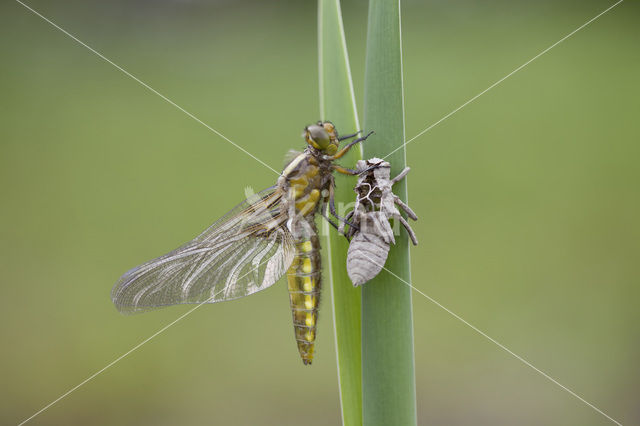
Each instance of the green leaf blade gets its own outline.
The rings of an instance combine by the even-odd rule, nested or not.
[[[348,241],[331,228],[327,234],[328,262],[331,287],[339,382],[343,424],[347,426],[362,426],[361,308],[361,289],[353,287],[346,271],[346,260]],[[349,134],[360,130],[355,103],[352,81],[344,33],[340,4],[338,0],[319,0],[318,25],[320,100],[321,119],[332,121],[341,134]],[[355,183],[352,178],[336,175],[336,188],[335,197],[337,201],[349,202],[354,200],[353,187]],[[362,147],[356,146],[340,162],[348,167],[353,167],[358,159],[362,159]]]
[[[384,270],[375,278],[363,286],[362,307],[363,421],[364,426],[391,425],[417,425],[415,386],[411,289],[398,278],[410,283],[410,266],[408,237],[402,229],[390,251],[385,267],[393,273]],[[384,157],[401,146],[404,140],[404,119],[400,11],[399,1],[370,0],[368,23],[365,81],[365,128],[376,132],[364,146],[366,157]],[[406,165],[406,153],[403,147],[385,159],[392,164],[391,176],[395,177]],[[394,186],[394,191],[403,201],[407,202],[407,188],[404,180]]]

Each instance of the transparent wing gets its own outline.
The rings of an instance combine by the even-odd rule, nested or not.
[[[244,201],[194,239],[173,251],[130,270],[119,279],[112,291],[112,301],[122,313],[134,313],[169,305],[189,303],[212,303],[234,299],[255,293],[272,285],[285,273],[293,260],[295,245],[291,234],[284,225],[286,218],[280,212],[281,193],[277,189],[269,188]]]

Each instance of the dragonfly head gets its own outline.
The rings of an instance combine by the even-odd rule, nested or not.
[[[307,143],[316,149],[327,155],[333,155],[337,152],[339,144],[338,135],[334,125],[328,121],[323,122],[319,121],[318,123],[305,127],[303,135]]]

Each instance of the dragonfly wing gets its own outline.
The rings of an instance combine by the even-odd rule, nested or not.
[[[130,270],[119,279],[112,291],[112,301],[122,313],[134,313],[169,305],[189,303],[212,303],[234,299],[252,294],[273,285],[286,271],[293,260],[295,249],[293,237],[284,225],[286,219],[280,212],[281,195],[277,189],[270,189],[257,194],[237,206],[193,240],[173,251]]]

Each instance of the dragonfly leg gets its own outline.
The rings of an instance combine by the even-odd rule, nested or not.
[[[339,159],[340,158],[346,154],[355,144],[365,141],[370,135],[374,133],[375,132],[371,131],[367,135],[354,140],[348,144],[342,149],[336,153],[333,157],[330,157],[331,160]]]
[[[336,164],[333,164],[331,169],[342,174],[354,176],[360,174],[358,173],[361,173],[356,170],[350,169],[340,166]]]
[[[362,132],[361,130],[352,134],[343,136],[338,138],[338,141],[341,141],[352,138],[356,136]]]
[[[414,245],[418,245],[417,237],[411,227],[408,223],[402,216],[398,214],[397,218],[406,230],[411,240]]]
[[[337,219],[341,222],[348,225],[352,228],[359,230],[359,227],[352,222],[338,215],[335,206],[335,201],[334,184],[332,180],[329,186],[329,192],[328,196],[329,200],[329,209],[331,214]]]
[[[394,201],[411,219],[416,220],[418,219],[417,216],[413,210],[396,195],[394,193]]]
[[[373,165],[363,170],[358,171],[357,173],[360,175],[364,174],[372,170],[379,168],[381,166],[375,165]]]
[[[345,223],[341,221],[339,228],[339,232],[346,236],[349,241],[351,236],[353,236],[355,229],[351,227],[350,226],[349,231],[345,231]],[[351,210],[345,217],[346,221],[347,221],[351,222],[354,215],[355,210]]]
[[[405,167],[402,172],[399,173],[395,178],[391,179],[391,185],[392,185],[401,180],[407,175],[410,170],[410,168],[409,167]]]
[[[344,226],[342,223],[339,225],[337,224],[328,216],[327,212],[327,208],[328,204],[327,201],[328,197],[325,197],[319,211],[322,217],[334,228],[342,235],[346,237],[349,241],[349,237],[347,234],[344,230]]]
[[[349,239],[348,234],[344,231],[344,227],[335,223],[326,213],[324,209],[320,212],[323,218],[334,228],[342,235]]]

